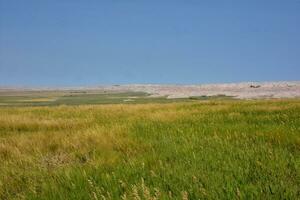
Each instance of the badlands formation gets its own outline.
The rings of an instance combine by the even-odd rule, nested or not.
[[[223,95],[230,96],[235,98],[244,99],[273,98],[291,98],[300,97],[300,81],[296,81],[292,82],[260,82],[262,83],[254,82],[235,83],[223,84],[213,84],[191,85],[128,85],[112,86],[105,89],[112,90],[121,90],[141,92],[145,92],[150,94],[154,97],[161,96],[165,96],[168,98],[186,98],[196,96],[210,96]]]
[[[181,85],[145,84],[112,85],[106,85],[90,87],[76,87],[42,88],[12,87],[0,87],[0,94],[9,92],[10,93],[26,92],[55,91],[55,92],[72,91],[88,93],[101,93],[138,92],[148,93],[152,97],[164,97],[172,99],[175,98],[184,98],[206,96],[216,96],[221,95],[228,96],[239,99],[251,99],[274,98],[295,98],[300,97],[300,81],[283,81],[281,82],[246,82],[238,83],[216,84]]]

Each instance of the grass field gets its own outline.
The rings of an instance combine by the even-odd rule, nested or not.
[[[117,92],[93,91],[71,91],[65,90],[67,91],[26,91],[6,92],[0,91],[0,106],[22,106],[46,106],[69,105],[84,105],[107,104],[126,104],[149,103],[166,103],[182,101],[205,99],[210,99],[229,98],[223,96],[201,97],[194,97],[190,99],[168,99],[165,97],[150,97],[149,94],[141,92]]]
[[[284,199],[299,199],[300,195],[300,100],[212,100],[165,103],[94,105],[52,106],[30,106],[37,101],[25,102],[26,106],[5,106],[5,97],[0,108],[0,199],[131,199]],[[43,96],[38,96],[40,104],[47,102]]]

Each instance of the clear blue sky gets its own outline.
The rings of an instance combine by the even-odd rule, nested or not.
[[[202,83],[253,81],[300,80],[300,0],[205,0],[87,0],[0,0],[0,85],[51,86],[69,86],[107,84],[142,83],[177,83],[181,84]]]

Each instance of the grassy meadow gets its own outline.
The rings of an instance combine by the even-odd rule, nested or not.
[[[176,199],[300,199],[300,99],[280,100],[226,100],[192,100],[184,102],[98,105],[20,106],[0,106],[0,200],[23,199],[55,199],[59,200],[72,199],[133,199],[137,200]],[[49,102],[39,96],[38,102]]]
[[[206,99],[221,99],[229,98],[224,96],[200,97],[194,97],[190,99],[168,99],[165,97],[150,97],[149,94],[141,92],[116,92],[96,90],[87,91],[79,90],[49,91],[0,91],[0,107],[12,106],[16,107],[17,106],[21,107],[28,106],[47,106],[70,105],[81,105],[114,104],[126,104],[149,103],[163,103],[180,102],[189,100]]]

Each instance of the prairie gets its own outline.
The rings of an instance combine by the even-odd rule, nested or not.
[[[118,92],[111,91],[99,90],[91,90],[87,91],[83,90],[68,90],[58,91],[54,90],[50,91],[20,91],[22,90],[14,91],[0,91],[0,106],[22,106],[46,106],[69,105],[85,105],[108,104],[118,104],[122,103],[124,104],[147,103],[167,103],[180,101],[180,102],[189,100],[188,98],[168,99],[164,96],[156,97],[150,97],[148,93],[142,92],[116,91]],[[208,99],[225,98],[230,98],[228,97],[223,97],[214,96],[210,97],[204,97]]]
[[[0,109],[0,199],[132,199],[297,199],[300,195],[300,99],[264,100],[222,100],[216,100],[136,104],[33,106],[5,106],[4,102]],[[42,102],[46,99],[36,99]]]

